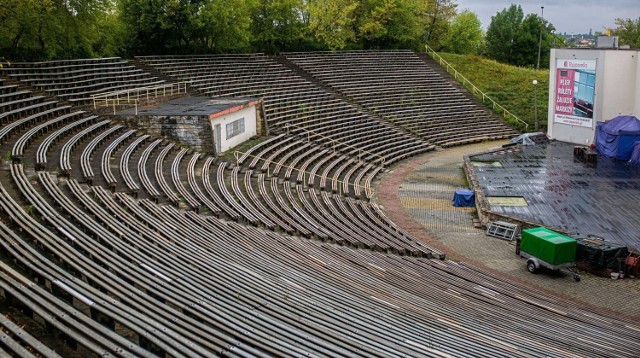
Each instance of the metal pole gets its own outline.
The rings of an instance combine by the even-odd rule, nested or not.
[[[542,10],[541,17],[540,32],[539,36],[538,53],[537,64],[536,68],[538,71],[540,67],[541,49],[541,45],[543,28],[544,22],[543,24],[544,18],[544,6],[541,6],[541,12]]]
[[[538,122],[537,103],[537,80],[533,80],[534,92],[534,122],[535,130],[537,133],[538,129]]]

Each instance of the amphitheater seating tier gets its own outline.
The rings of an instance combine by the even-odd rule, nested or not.
[[[94,356],[348,356],[469,356],[506,357],[552,356],[635,357],[640,347],[637,322],[606,316],[465,264],[442,259],[443,253],[421,242],[388,220],[371,198],[373,177],[384,170],[379,155],[393,162],[426,149],[411,143],[426,143],[398,131],[383,133],[390,126],[376,120],[370,122],[384,131],[362,133],[369,138],[352,146],[317,142],[283,130],[244,153],[236,162],[227,162],[136,131],[101,117],[0,80],[0,150],[7,154],[0,178],[0,355],[25,357]],[[93,66],[96,70],[120,59],[49,62],[46,67]],[[215,56],[228,67],[243,72],[233,62],[242,62],[253,56]],[[20,64],[24,68],[39,71],[43,64]],[[193,62],[211,66],[211,56]],[[284,71],[281,66],[268,62],[262,64]]]
[[[54,96],[61,100],[68,101],[76,105],[84,105],[92,103],[92,95],[136,88],[153,86],[163,84],[164,80],[154,77],[126,61],[119,58],[105,58],[101,59],[74,60],[41,62],[37,63],[19,62],[12,63],[0,69],[0,73],[2,73],[11,79],[19,81],[41,91],[48,96]]]
[[[235,97],[259,97],[264,99],[264,110],[269,128],[274,131],[301,136],[320,144],[335,146],[344,151],[362,150],[383,158],[390,163],[398,160],[411,151],[416,152],[425,152],[433,149],[433,145],[419,139],[375,117],[363,113],[355,106],[294,73],[268,56],[261,54],[245,55],[173,56],[142,56],[135,59],[177,81],[189,81],[192,88],[208,96]],[[379,148],[368,139],[380,139],[381,134],[402,150],[377,152],[386,148]],[[358,134],[357,138],[353,137],[354,132]]]
[[[480,141],[512,137],[516,132],[502,120],[468,98],[411,51],[343,51],[334,52],[289,53],[283,54],[287,59],[322,83],[359,104],[364,108],[430,142],[444,147]],[[442,131],[441,124],[446,130]]]

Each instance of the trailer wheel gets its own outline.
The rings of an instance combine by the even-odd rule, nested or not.
[[[527,269],[530,273],[535,274],[537,273],[537,268],[535,263],[533,260],[529,259],[527,262]]]

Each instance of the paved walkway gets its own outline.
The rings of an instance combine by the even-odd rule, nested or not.
[[[399,165],[381,179],[375,200],[381,205],[390,219],[427,243],[444,251],[449,259],[467,262],[482,267],[499,275],[556,295],[561,299],[568,299],[587,306],[591,306],[593,310],[603,311],[640,321],[640,279],[613,280],[599,277],[582,272],[582,282],[576,282],[567,274],[550,272],[533,275],[526,270],[525,260],[515,255],[515,246],[509,242],[485,235],[483,230],[473,228],[474,209],[466,208],[453,208],[451,199],[455,190],[467,187],[462,165],[463,155],[477,153],[500,145],[504,142],[491,142],[452,148],[439,152],[431,152]]]

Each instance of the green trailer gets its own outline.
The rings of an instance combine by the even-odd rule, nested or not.
[[[527,258],[527,270],[532,273],[537,273],[540,267],[545,267],[553,270],[568,269],[572,274],[576,281],[580,281],[580,275],[571,270],[575,265],[575,260],[577,245],[577,241],[574,239],[543,227],[521,230],[521,238],[519,248],[521,257]]]

